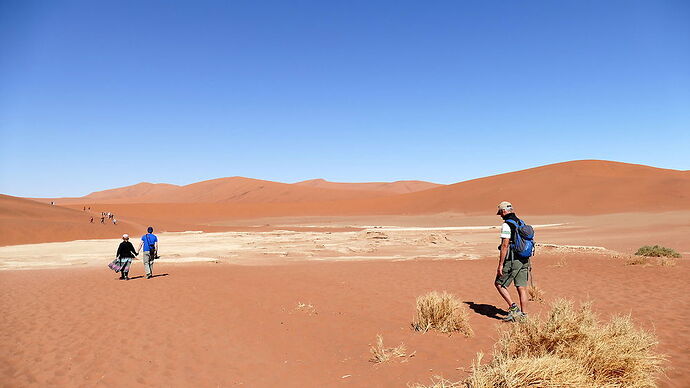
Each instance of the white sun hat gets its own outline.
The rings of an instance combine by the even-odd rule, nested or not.
[[[124,234],[123,233],[122,238],[126,240],[127,239],[129,239],[129,235],[128,234]]]

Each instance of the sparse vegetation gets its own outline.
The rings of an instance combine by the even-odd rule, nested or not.
[[[544,291],[540,288],[534,284],[530,284],[527,289],[529,300],[532,301],[539,303],[543,303],[544,301]]]
[[[407,384],[409,388],[460,388],[465,386],[461,381],[455,382],[445,379],[440,376],[434,376],[431,380],[430,385],[426,385],[418,383],[411,385]]]
[[[396,347],[392,348],[386,348],[383,343],[383,338],[379,333],[377,336],[376,344],[370,347],[370,351],[372,355],[370,362],[376,363],[380,363],[388,361],[393,358],[406,357],[406,347],[402,343]]]
[[[626,261],[626,265],[641,265],[645,266],[650,264],[650,260],[649,257],[645,256],[632,256]]]
[[[652,257],[663,257],[680,258],[681,256],[679,253],[672,249],[657,245],[652,246],[644,246],[638,249],[635,255],[639,256]]]
[[[414,330],[424,332],[433,329],[446,333],[460,332],[466,336],[471,336],[473,331],[469,323],[469,311],[466,305],[462,303],[453,295],[446,292],[441,293],[433,291],[417,298],[416,303],[416,315],[412,325]]]
[[[556,267],[563,267],[567,265],[567,260],[565,256],[560,256],[558,260],[553,266]]]
[[[554,303],[547,319],[531,318],[519,324],[511,325],[501,333],[499,341],[495,346],[492,362],[481,365],[481,353],[473,364],[471,374],[464,383],[466,387],[475,388],[504,387],[636,387],[654,387],[663,357],[654,353],[653,348],[657,342],[653,334],[634,327],[629,316],[615,317],[605,324],[601,324],[588,303],[574,309],[572,302],[560,300]]]
[[[662,257],[658,259],[658,265],[668,267],[674,266],[677,264],[677,260],[674,258]]]

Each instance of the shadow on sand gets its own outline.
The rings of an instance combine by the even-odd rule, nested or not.
[[[160,277],[169,276],[169,274],[167,273],[164,273],[160,274],[155,274],[151,277],[153,278]],[[145,278],[145,275],[140,275],[136,276],[130,277],[130,280],[133,280]]]
[[[468,305],[470,309],[479,314],[493,319],[502,320],[503,316],[507,315],[508,311],[495,307],[497,306],[486,304],[478,304],[471,301],[465,301],[464,303]]]

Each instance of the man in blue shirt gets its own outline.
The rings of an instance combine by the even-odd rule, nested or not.
[[[158,241],[157,236],[153,234],[153,227],[148,227],[147,231],[148,233],[142,236],[140,245],[137,251],[137,256],[143,247],[144,254],[143,257],[143,262],[146,273],[146,279],[149,279],[153,277],[152,272],[153,263],[158,251]]]

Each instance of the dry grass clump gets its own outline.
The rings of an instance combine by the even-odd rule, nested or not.
[[[368,361],[376,363],[380,363],[388,361],[393,358],[404,357],[406,356],[406,349],[405,345],[401,343],[399,346],[392,348],[386,348],[383,343],[383,337],[378,333],[376,344],[370,347],[370,351],[373,357]]]
[[[669,267],[677,265],[677,260],[674,258],[662,257],[658,259],[658,265],[660,266]]]
[[[441,332],[446,333],[460,332],[468,337],[472,335],[473,331],[469,323],[469,311],[466,305],[462,303],[453,295],[446,292],[441,293],[433,291],[421,296],[416,299],[416,315],[412,325],[415,331],[426,332],[431,329],[435,329]]]
[[[634,256],[630,258],[626,261],[626,265],[639,265],[646,266],[650,264],[650,260],[649,257],[645,256]]]
[[[455,382],[445,379],[440,376],[434,376],[431,380],[430,385],[425,385],[420,383],[416,383],[412,385],[407,384],[409,388],[459,388],[467,386],[463,382],[459,381]]]
[[[511,325],[501,333],[500,338],[495,347],[493,360],[487,364],[481,365],[481,354],[473,365],[471,374],[465,382],[466,387],[629,387],[633,388],[656,387],[656,375],[662,371],[660,365],[664,358],[651,350],[658,342],[653,334],[634,327],[629,316],[615,317],[605,324],[600,323],[588,304],[584,304],[578,309],[574,308],[572,302],[560,300],[553,303],[548,319],[530,318],[519,324]]]
[[[558,261],[552,266],[557,267],[563,267],[567,265],[567,260],[565,256],[560,256]]]
[[[527,289],[529,300],[532,301],[539,303],[543,303],[544,301],[544,291],[540,288],[534,284],[530,284]]]
[[[672,249],[657,245],[651,246],[647,245],[642,247],[638,249],[635,255],[641,256],[652,257],[666,257],[679,258],[682,256],[678,252]]]

